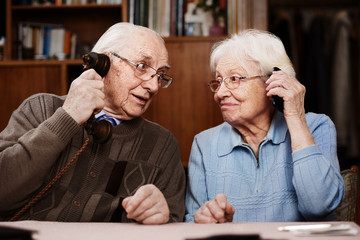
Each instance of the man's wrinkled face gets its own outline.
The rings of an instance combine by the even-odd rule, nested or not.
[[[105,85],[104,90],[106,97],[104,110],[110,114],[110,115],[120,119],[127,120],[141,116],[148,108],[153,98],[159,92],[159,83],[157,75],[146,81],[140,78],[136,72],[136,67],[125,61],[110,54],[111,64],[110,70],[104,81]],[[122,49],[115,53],[121,56],[128,59],[136,64],[143,63],[148,65],[155,69],[166,69],[168,65],[168,54],[163,42],[152,33],[144,30],[137,30],[129,39],[130,42],[127,49]]]

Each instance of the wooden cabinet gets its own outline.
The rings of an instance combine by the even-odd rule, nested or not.
[[[0,107],[1,111],[0,124],[0,129],[5,128],[12,112],[20,105],[22,101],[31,95],[42,92],[46,92],[61,95],[66,94],[68,87],[68,78],[77,71],[81,71],[81,61],[77,60],[57,61],[58,60],[40,61],[33,61],[29,60],[23,61],[17,61],[11,60],[9,61],[0,61]]]
[[[126,21],[127,17],[127,0],[123,0],[121,4],[103,4],[41,5],[36,6],[28,5],[16,5],[17,1],[11,0],[6,0],[6,43],[3,49],[3,59],[0,63],[0,108],[1,110],[0,125],[1,130],[5,127],[11,114],[23,100],[33,94],[41,92],[47,92],[61,95],[66,94],[70,82],[78,76],[82,70],[82,63],[81,59],[69,59],[61,61],[55,60],[18,60],[19,50],[19,33],[18,25],[22,22],[29,22],[43,24],[60,24],[73,33],[77,34],[77,43],[81,44],[92,44],[105,32],[107,28],[117,22]]]
[[[81,44],[86,43],[91,43],[97,40],[104,31],[114,23],[128,20],[127,19],[127,0],[123,0],[121,4],[78,4],[46,5],[17,5],[15,0],[6,0],[6,44],[4,50],[4,60],[12,60],[17,59],[19,41],[18,38],[18,24],[22,22],[28,22],[48,24],[61,24],[67,29],[78,36],[77,42]]]
[[[48,92],[61,95],[67,93],[69,82],[80,74],[82,61],[78,59],[67,60],[63,61],[51,60],[41,61],[29,60],[17,61],[17,26],[20,21],[42,22],[60,24],[64,25],[73,32],[77,33],[79,42],[89,42],[94,41],[113,23],[127,20],[128,1],[123,0],[121,5],[96,5],[28,6],[19,6],[13,5],[11,0],[7,0],[6,18],[7,32],[7,43],[4,49],[4,60],[0,62],[0,99],[1,104],[0,131],[5,127],[11,114],[24,99],[35,93]],[[219,108],[213,100],[213,95],[206,84],[212,78],[209,67],[209,58],[212,45],[226,37],[165,37],[166,46],[169,52],[169,62],[171,66],[169,73],[174,79],[173,84],[167,89],[161,89],[144,117],[162,125],[171,131],[179,142],[183,165],[187,167],[187,164],[194,135],[201,131],[214,126],[222,122],[222,118]],[[250,28],[267,29],[267,0],[241,0],[241,11],[237,16],[240,20],[240,29]]]

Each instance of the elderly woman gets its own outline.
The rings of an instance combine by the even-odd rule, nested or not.
[[[194,137],[189,163],[189,183],[186,196],[186,222],[213,223],[252,221],[256,222],[275,221],[301,221],[336,220],[334,210],[341,202],[344,195],[344,184],[339,171],[339,164],[337,156],[336,131],[333,122],[324,114],[305,113],[304,105],[305,87],[295,79],[295,72],[282,43],[277,37],[270,33],[256,30],[246,30],[220,43],[214,47],[211,55],[210,64],[215,77],[208,85],[214,94],[214,100],[219,104],[224,121],[221,125],[204,131]],[[283,108],[275,108],[272,103],[273,95],[283,99]]]

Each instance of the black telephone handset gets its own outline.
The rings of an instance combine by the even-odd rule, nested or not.
[[[105,120],[97,121],[95,117],[93,113],[85,125],[85,128],[89,135],[92,135],[94,141],[98,143],[104,143],[111,137],[112,133],[112,127],[111,123]],[[84,63],[83,65],[85,70],[92,68],[102,77],[106,75],[109,70],[110,66],[110,60],[107,55],[93,52],[90,52],[82,57]]]
[[[107,55],[93,52],[90,52],[82,57],[84,63],[83,65],[85,70],[92,68],[102,77],[104,77],[107,73],[109,71],[110,65],[110,60],[108,56]]]
[[[272,105],[281,112],[283,112],[284,106],[283,102],[284,102],[282,98],[276,95],[272,96]],[[282,70],[277,67],[273,67],[273,71],[279,71]]]

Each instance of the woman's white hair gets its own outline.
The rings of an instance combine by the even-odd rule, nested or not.
[[[229,56],[241,66],[245,71],[248,69],[254,69],[254,64],[257,66],[258,74],[264,75],[271,74],[273,67],[277,67],[291,76],[295,78],[295,71],[282,42],[277,36],[269,32],[253,29],[249,29],[233,35],[229,38],[214,45],[212,49],[210,60],[210,68],[213,73],[215,73],[216,67],[220,58],[225,55]]]
[[[148,28],[130,23],[125,22],[121,22],[113,25],[98,39],[97,43],[93,47],[92,51],[100,53],[106,52],[115,51],[120,54],[121,49],[125,48],[131,44],[137,44],[131,41],[132,35],[138,31],[147,31],[154,34],[154,37],[158,37],[161,41],[161,42],[165,44],[161,36],[156,32]]]

